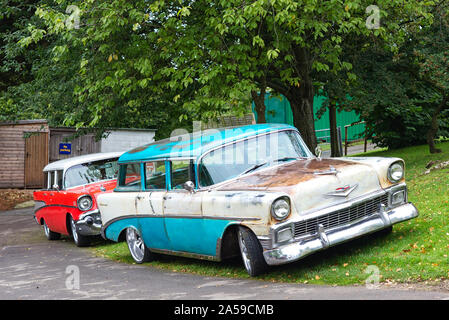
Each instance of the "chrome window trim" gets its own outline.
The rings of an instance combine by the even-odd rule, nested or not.
[[[185,160],[193,161],[195,164],[195,157],[165,157],[161,158],[158,158],[142,160],[130,161],[122,162],[118,163],[120,169],[120,165],[135,164],[137,163],[141,165],[149,162],[164,161],[177,161],[175,160],[183,161],[187,161]],[[112,191],[117,192],[137,192],[134,190],[121,190],[119,184],[119,173],[116,179],[117,179],[117,187]],[[146,187],[144,184],[144,190],[139,190],[142,192],[164,191],[172,191],[172,189],[168,190],[168,186],[167,185],[165,189],[146,189]],[[196,172],[195,175],[196,177]]]
[[[97,181],[90,183],[84,184],[73,186],[72,186],[65,188],[66,191],[70,191],[71,189],[76,188],[83,186],[87,186],[92,184],[104,182],[107,182],[118,179],[116,178],[114,179],[106,179]]]

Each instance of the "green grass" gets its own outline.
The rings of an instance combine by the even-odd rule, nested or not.
[[[431,155],[427,146],[420,146],[391,151],[368,152],[367,156],[401,157],[406,161],[406,178],[409,191],[409,199],[419,210],[420,216],[415,219],[395,225],[392,234],[373,234],[314,254],[294,263],[276,267],[271,267],[269,272],[257,279],[279,282],[342,285],[364,284],[370,275],[368,266],[376,266],[380,273],[380,282],[400,282],[436,281],[449,278],[449,217],[449,168],[434,171],[424,176],[426,164],[432,160],[449,160],[449,141],[437,144],[443,153]],[[214,262],[160,255],[156,261],[146,264],[152,267],[178,272],[186,272],[208,276],[222,276],[236,278],[248,278],[240,259],[218,262]],[[108,243],[93,248],[97,255],[126,263],[133,263],[125,243],[112,244]]]

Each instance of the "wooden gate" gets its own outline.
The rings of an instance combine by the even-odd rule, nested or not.
[[[94,134],[90,133],[81,136],[73,137],[77,130],[70,128],[50,128],[50,140],[49,161],[52,162],[59,160],[82,155],[100,152],[101,145],[100,141],[95,141],[95,137]],[[66,143],[71,142],[71,154],[59,154],[59,143]]]
[[[48,164],[48,133],[44,132],[28,132],[24,134],[28,135],[25,139],[25,179],[24,183],[26,188],[40,188],[44,186],[46,182],[43,171],[42,171],[46,164]]]

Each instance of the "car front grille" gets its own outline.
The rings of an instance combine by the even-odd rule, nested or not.
[[[321,216],[294,223],[294,231],[295,237],[301,237],[303,236],[317,233],[318,227],[321,223],[325,230],[344,225],[354,222],[358,220],[372,215],[379,211],[380,204],[388,205],[388,194],[384,194],[384,195],[374,198],[347,208],[335,211]]]

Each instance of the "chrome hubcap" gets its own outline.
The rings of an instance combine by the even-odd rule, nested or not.
[[[239,232],[239,243],[241,251],[242,258],[246,269],[249,271],[251,270],[251,262],[249,256],[247,247],[242,234],[243,233]]]
[[[135,260],[138,261],[142,261],[144,256],[145,250],[145,246],[143,240],[134,228],[128,228],[127,230],[126,239],[127,237],[127,242],[130,252]]]
[[[73,237],[75,242],[77,243],[78,241],[78,235],[76,229],[75,221],[72,218],[71,220],[72,235]]]
[[[47,237],[49,236],[49,229],[45,222],[44,223],[44,227],[43,225],[44,229],[44,232]]]

